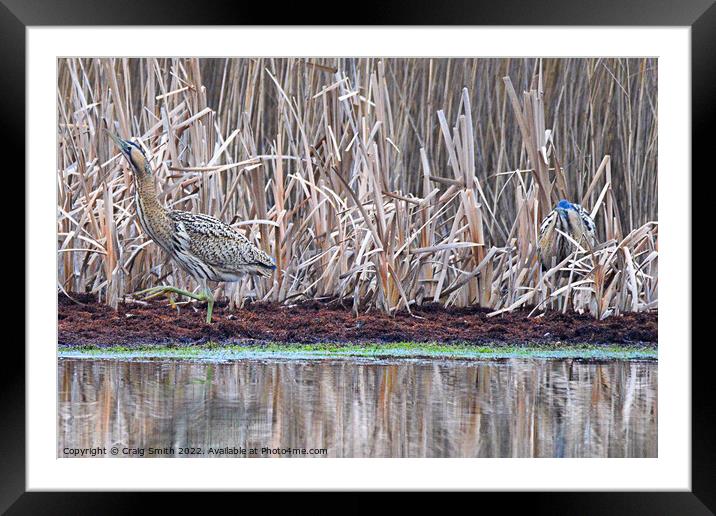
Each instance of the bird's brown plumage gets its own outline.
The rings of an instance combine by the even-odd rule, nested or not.
[[[141,226],[148,236],[161,247],[178,263],[198,280],[225,281],[229,282],[239,280],[243,274],[253,274],[269,278],[275,268],[274,260],[266,253],[254,245],[238,231],[219,219],[206,215],[167,209],[158,201],[151,167],[143,151],[135,144],[121,140],[113,136],[132,166],[135,189],[136,210]]]

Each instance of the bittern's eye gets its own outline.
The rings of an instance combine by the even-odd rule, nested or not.
[[[133,142],[128,142],[128,143],[142,154],[142,156],[146,157],[146,156],[143,150],[137,143]]]

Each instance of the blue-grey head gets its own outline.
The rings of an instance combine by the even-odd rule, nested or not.
[[[555,209],[556,213],[558,214],[561,221],[566,225],[568,225],[568,220],[570,212],[577,213],[577,208],[573,204],[566,200],[562,199],[556,204]]]
[[[142,148],[137,143],[123,139],[110,132],[107,133],[110,137],[119,148],[136,173],[140,173],[151,174],[151,168],[148,160]]]
[[[557,211],[576,210],[575,206],[573,204],[566,200],[562,199],[557,204],[555,208]]]

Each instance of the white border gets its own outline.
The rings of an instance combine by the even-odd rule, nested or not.
[[[690,490],[690,220],[690,172],[690,28],[680,28],[154,28],[79,28],[33,27],[27,29],[27,112],[26,157],[28,165],[27,244],[28,267],[27,288],[27,490],[198,489],[304,489],[315,488],[540,490],[545,489]],[[391,459],[295,460],[185,459],[124,460],[56,459],[56,268],[55,217],[56,57],[73,55],[138,56],[148,55],[241,56],[523,56],[659,56],[659,190],[660,244],[659,459]]]

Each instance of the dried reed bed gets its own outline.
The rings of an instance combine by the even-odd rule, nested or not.
[[[112,306],[135,290],[166,282],[185,288],[197,288],[192,278],[167,259],[143,234],[134,215],[132,177],[103,129],[138,139],[152,157],[163,202],[172,208],[211,214],[233,224],[276,259],[279,268],[271,279],[218,285],[216,295],[237,304],[248,298],[286,302],[309,298],[340,298],[355,310],[375,308],[390,312],[430,301],[455,307],[476,304],[494,309],[495,314],[521,306],[586,311],[600,318],[621,312],[657,309],[658,289],[657,158],[657,62],[650,59],[71,59],[58,60],[58,289],[95,293]],[[600,245],[580,250],[548,272],[540,269],[535,247],[539,222],[560,197],[582,203],[596,218]]]

